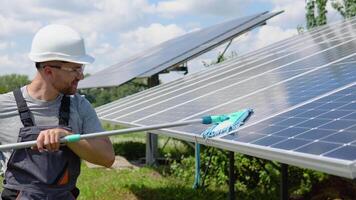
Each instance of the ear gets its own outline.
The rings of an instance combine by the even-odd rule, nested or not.
[[[44,67],[43,68],[43,73],[47,76],[52,76],[53,74],[52,68],[51,68],[47,66],[46,66]]]

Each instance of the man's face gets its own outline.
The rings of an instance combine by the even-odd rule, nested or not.
[[[66,95],[70,95],[75,94],[77,90],[78,82],[84,78],[83,72],[84,70],[84,65],[75,63],[56,61],[52,61],[44,64],[44,67],[49,67],[52,69],[53,73],[52,86],[59,92]]]

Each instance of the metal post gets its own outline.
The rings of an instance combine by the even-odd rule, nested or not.
[[[146,164],[148,165],[152,165],[157,164],[156,161],[156,159],[158,155],[158,136],[155,134],[151,133],[147,133],[146,136]],[[148,78],[147,83],[150,88],[155,86],[159,85],[159,76],[160,75],[156,74]]]
[[[222,60],[224,56],[224,55],[231,44],[233,40],[234,39],[231,39],[228,44],[225,48],[224,50],[219,56],[217,60],[217,63],[220,63]]]
[[[148,132],[146,135],[146,164],[149,165],[155,165],[156,163],[156,159],[158,155],[158,150],[157,146],[158,138],[157,140],[158,136],[156,134],[150,133]]]
[[[288,200],[289,196],[288,198],[288,165],[282,163],[281,166],[281,179],[280,192],[280,196],[281,200]]]
[[[235,200],[235,183],[236,179],[235,174],[234,157],[234,152],[230,151],[229,154],[229,200]]]

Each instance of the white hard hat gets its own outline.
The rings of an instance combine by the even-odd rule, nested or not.
[[[89,64],[94,62],[94,58],[86,53],[83,39],[78,32],[67,26],[54,24],[43,27],[39,30],[34,37],[32,43],[31,51],[29,57],[32,61],[37,62],[53,61],[54,60],[64,61],[82,64]]]

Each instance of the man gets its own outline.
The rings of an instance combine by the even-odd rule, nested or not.
[[[22,88],[6,94],[0,95],[0,143],[5,144],[33,140],[37,140],[37,146],[30,148],[3,152],[4,189],[2,193],[2,199],[76,199],[80,192],[76,187],[76,181],[80,171],[80,160],[83,159],[92,163],[108,167],[112,165],[115,159],[112,144],[107,137],[83,140],[75,143],[59,144],[59,138],[75,133],[83,134],[103,131],[94,109],[84,97],[76,93],[78,82],[83,79],[84,64],[92,63],[94,59],[86,54],[83,39],[75,30],[63,25],[49,25],[38,31],[33,40],[29,58],[36,63],[37,73],[32,82]]]

